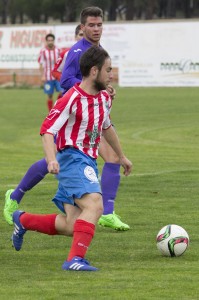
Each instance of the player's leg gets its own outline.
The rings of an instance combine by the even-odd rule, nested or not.
[[[116,230],[123,230],[121,231],[127,230],[130,228],[128,224],[123,223],[120,218],[117,214],[115,214],[114,210],[115,201],[120,182],[120,165],[118,157],[111,147],[106,141],[103,135],[100,144],[99,153],[105,162],[102,172],[101,177],[101,181],[102,195],[104,208],[104,212],[99,221],[99,225],[112,228]]]
[[[60,171],[58,175],[59,185],[57,192],[53,200],[60,210],[66,213],[66,220],[64,220],[62,215],[34,215],[18,211],[14,212],[13,217],[15,225],[15,229],[12,236],[13,244],[16,250],[20,250],[23,242],[23,237],[27,230],[34,230],[51,235],[58,234],[64,234],[69,235],[73,234],[73,242],[69,256],[77,254],[82,256],[75,256],[69,261],[65,261],[62,267],[64,270],[87,271],[97,271],[95,267],[90,266],[88,262],[83,257],[85,254],[94,234],[96,224],[103,210],[103,206],[100,193],[101,191],[97,176],[96,160],[90,158],[86,158],[82,153],[76,150],[70,148],[57,154],[57,158],[60,165]],[[80,235],[82,241],[78,241]],[[84,201],[80,202],[79,203],[80,199]],[[74,197],[75,199],[76,205],[74,202]],[[80,254],[80,248],[82,252]]]
[[[73,232],[73,238],[71,248],[67,259],[64,263],[62,267],[65,270],[74,270],[91,271],[95,271],[98,269],[90,265],[86,259],[85,261],[85,256],[88,250],[95,233],[95,227],[103,211],[103,205],[102,198],[100,193],[93,193],[91,194],[86,194],[79,199],[75,199],[75,203],[80,207],[81,211],[79,216],[74,225]]]
[[[15,227],[12,237],[12,242],[14,247],[18,252],[21,248],[23,243],[23,238],[26,231],[34,231],[50,235],[58,235],[73,236],[73,227],[76,220],[81,213],[80,209],[76,206],[68,205],[67,212],[67,216],[62,214],[33,214],[18,210],[13,213],[13,219]]]
[[[13,224],[12,215],[13,212],[18,209],[18,205],[22,199],[26,192],[30,190],[42,180],[48,172],[46,159],[44,158],[34,163],[28,170],[20,182],[18,186],[14,189],[10,189],[6,192],[5,197],[4,215],[4,217],[8,224],[12,225]]]
[[[47,100],[47,104],[48,110],[49,111],[52,109],[53,105],[53,101],[54,85],[53,80],[48,80],[50,81],[46,81],[44,84],[44,93],[48,96]]]
[[[59,190],[55,196],[54,201],[59,208],[62,209],[63,202],[66,214],[69,215],[66,207],[66,203],[70,203],[76,205],[81,209],[81,213],[74,224],[73,229],[73,239],[71,248],[68,256],[62,267],[64,270],[87,271],[94,271],[97,269],[89,265],[89,264],[84,258],[95,232],[95,226],[99,218],[103,211],[103,205],[101,195],[101,188],[97,177],[98,173],[97,169],[96,160],[86,156],[78,150],[70,148],[58,153],[57,157],[60,167],[60,171],[58,175],[59,183]]]

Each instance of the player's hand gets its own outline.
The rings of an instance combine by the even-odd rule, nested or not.
[[[116,94],[116,90],[110,85],[107,86],[107,91],[109,94],[112,100],[114,99]]]
[[[58,174],[59,172],[59,164],[55,159],[54,161],[50,161],[48,164],[48,169],[49,173],[54,174]]]
[[[121,158],[120,161],[121,164],[124,169],[123,175],[124,174],[126,176],[127,176],[131,173],[133,166],[132,162],[129,160],[128,160],[125,156]]]

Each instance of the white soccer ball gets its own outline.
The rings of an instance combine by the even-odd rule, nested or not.
[[[182,255],[186,250],[188,248],[189,242],[189,236],[185,229],[184,229],[180,226],[172,224],[173,225],[167,225],[162,228],[158,233],[156,239],[157,244],[157,248],[159,249],[163,256],[168,256],[173,257]]]

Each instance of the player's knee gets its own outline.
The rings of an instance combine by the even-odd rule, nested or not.
[[[94,210],[95,208],[96,219],[98,220],[101,216],[103,213],[104,208],[103,207],[103,203],[101,195],[99,193],[99,197],[98,202],[97,200]]]

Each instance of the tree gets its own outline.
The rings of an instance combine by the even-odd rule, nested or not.
[[[2,20],[2,24],[7,24],[8,12],[9,0],[1,0],[1,10]]]
[[[135,11],[135,5],[134,0],[126,0],[126,20],[133,20]]]

